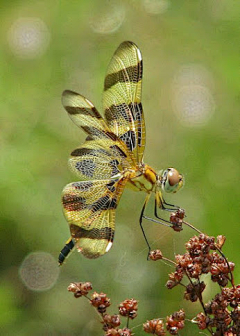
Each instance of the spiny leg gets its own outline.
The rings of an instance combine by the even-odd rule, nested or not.
[[[179,207],[176,207],[171,209],[167,209],[163,207],[163,204],[164,200],[161,193],[159,191],[155,193],[155,204],[154,213],[156,218],[160,219],[161,222],[157,221],[158,220],[151,220],[154,222],[162,224],[163,221],[165,225],[171,227],[174,231],[178,231],[178,232],[182,230],[182,221],[185,216],[185,211]],[[163,210],[174,211],[171,215],[170,218],[170,220],[166,220],[158,216],[157,209],[159,208]],[[165,224],[165,223],[167,223],[169,224]]]
[[[169,227],[172,227],[171,222],[158,216],[157,211],[157,203],[155,199],[155,204],[154,213],[155,217],[156,217],[162,221],[160,221],[156,220],[150,217],[148,217],[143,214],[143,218],[153,222],[156,223]]]
[[[175,211],[181,208],[179,206],[168,203],[163,199],[162,205],[162,209],[167,211],[171,211],[170,212],[175,210]],[[171,207],[169,208],[165,207],[167,206]]]
[[[155,208],[157,202],[157,207],[162,209],[163,210],[171,212],[174,211],[178,210],[180,207],[166,202],[164,199],[162,194],[160,190],[157,190],[155,194]],[[158,217],[155,211],[155,215],[158,219]]]
[[[148,257],[149,255],[149,254],[151,250],[151,249],[150,245],[148,241],[142,225],[142,222],[143,218],[147,218],[144,215],[144,213],[145,209],[150,197],[150,194],[148,194],[145,199],[143,207],[141,213],[139,221],[140,226],[145,240],[148,247]]]
[[[141,212],[140,219],[139,221],[142,232],[145,240],[148,247],[148,254],[147,259],[149,259],[149,254],[151,250],[151,248],[146,236],[145,232],[143,228],[142,223],[143,218],[156,223],[159,224],[169,227],[171,227],[172,226],[163,222],[158,221],[144,215],[144,212],[147,204],[149,200],[151,194],[148,194],[146,198]],[[164,221],[168,223],[170,223],[169,221],[163,220]]]
[[[161,204],[160,207],[156,198],[155,199],[154,213],[155,217],[159,219],[165,223],[173,224],[170,221],[163,218],[159,216],[157,212],[158,210],[158,208],[160,208],[165,211],[165,210],[169,211],[173,211],[173,209],[169,210],[169,209],[162,208]],[[170,227],[173,225],[167,225]]]
[[[178,210],[180,208],[179,206],[168,203],[164,200],[163,196],[162,195],[158,198],[160,199],[160,204],[159,202],[158,207],[162,209],[163,210],[171,212],[174,211]],[[157,195],[156,198],[157,200]]]
[[[73,249],[75,244],[74,243],[72,239],[73,238],[69,238],[65,244],[65,245],[61,251],[60,252],[58,259],[59,266],[61,266],[64,262],[64,261],[68,256]]]
[[[158,208],[160,208],[165,211],[170,211],[168,212],[176,211],[180,209],[180,207],[166,202],[163,197],[161,191],[157,190],[155,194],[155,215],[157,218],[162,220],[166,222],[169,222],[158,216],[157,211]]]

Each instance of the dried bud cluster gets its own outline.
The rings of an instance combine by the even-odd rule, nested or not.
[[[167,330],[170,335],[178,335],[179,330],[183,329],[184,328],[185,320],[185,312],[182,310],[179,311],[174,313],[170,316],[167,317],[165,325]],[[166,335],[166,332],[164,327],[164,323],[162,319],[155,319],[148,321],[144,324],[143,325],[143,330],[147,333],[153,334],[158,336],[162,336]]]
[[[217,294],[214,299],[205,305],[205,311],[207,316],[202,313],[198,314],[196,319],[199,329],[203,330],[208,327],[215,328],[214,336],[223,335],[240,335],[240,284],[238,286],[230,288],[222,288],[221,293]]]
[[[124,329],[111,329],[107,330],[107,333],[106,331],[105,336],[132,336],[134,335],[131,330],[127,328],[122,328]]]
[[[170,221],[172,224],[172,226],[173,230],[178,232],[182,231],[182,225],[183,219],[185,215],[185,213],[184,209],[179,208],[176,212],[171,213],[170,220]]]
[[[93,306],[102,314],[106,312],[106,308],[110,306],[110,299],[108,298],[107,297],[105,293],[100,293],[94,292],[92,295],[91,299],[90,301]]]
[[[74,283],[70,283],[70,284],[67,289],[69,290],[67,291],[73,292],[75,297],[78,298],[82,296],[86,296],[91,289],[92,291],[92,284],[89,282],[76,282]]]
[[[121,315],[127,317],[131,318],[129,319],[133,319],[137,316],[138,304],[137,300],[133,299],[126,299],[128,300],[124,300],[121,304],[120,302],[119,309],[120,316]]]
[[[202,293],[204,290],[206,286],[204,282],[203,281],[199,282],[195,281],[191,283],[190,283],[186,286],[186,290],[184,294],[184,298],[187,300],[190,300],[191,302],[195,302],[200,298]]]
[[[103,317],[103,323],[104,325],[103,330],[107,331],[108,330],[112,328],[116,328],[117,327],[121,324],[119,315],[113,315],[105,314]]]
[[[177,265],[175,271],[169,275],[169,279],[166,286],[170,289],[181,283],[184,275],[189,279],[189,284],[185,286],[184,298],[193,302],[199,300],[204,308],[204,313],[199,313],[196,318],[199,329],[203,330],[207,329],[212,331],[212,335],[217,336],[233,336],[240,335],[240,286],[234,286],[232,273],[235,267],[234,263],[228,261],[219,251],[222,247],[225,241],[225,236],[219,236],[215,244],[215,237],[210,237],[201,233],[199,236],[195,236],[186,243],[186,248],[187,252],[183,255],[176,255],[176,262]],[[212,282],[217,282],[221,289],[221,293],[216,295],[214,299],[204,306],[202,299],[202,293],[207,285],[200,278],[202,274],[210,274]],[[226,288],[229,282],[234,287],[230,288]]]
[[[147,321],[147,322],[143,324],[143,330],[147,333],[153,334],[158,336],[162,336],[166,335],[166,333],[164,329],[164,324],[163,320],[159,319],[152,319],[154,320]]]
[[[216,245],[219,249],[223,249],[222,248],[226,240],[226,237],[222,235],[218,235],[220,236],[217,236],[217,240]]]
[[[226,260],[221,256],[217,253],[215,251],[212,255],[213,258],[211,266],[211,278],[213,282],[217,282],[220,286],[224,287],[228,284],[229,278],[229,270],[232,272],[234,270],[235,264],[231,262],[226,263]]]
[[[110,300],[105,293],[100,293],[94,292],[91,297],[91,299],[88,298],[93,307],[95,307],[102,316],[102,320],[103,328],[106,336],[132,336],[133,334],[130,328],[117,329],[121,323],[119,315],[112,315],[106,314],[106,310],[110,305]],[[128,299],[119,304],[119,313],[123,316],[133,319],[137,316],[138,302],[134,299]],[[92,286],[90,282],[78,282],[72,283],[68,286],[68,291],[73,292],[76,298],[83,296],[87,296],[88,292],[92,290]]]
[[[163,258],[162,252],[158,249],[154,250],[153,250],[149,252],[148,259],[153,260],[151,261],[155,261]]]
[[[218,283],[221,286],[226,286],[228,282],[230,274],[234,268],[234,263],[229,262],[215,251],[217,248],[215,242],[215,238],[200,233],[199,237],[195,236],[186,243],[186,248],[187,252],[183,255],[179,255],[175,256],[177,265],[175,272],[169,275],[169,280],[166,285],[170,289],[177,285],[181,282],[183,275],[187,275],[188,279],[192,279],[185,293],[185,298],[192,301],[196,301],[198,296],[205,289],[205,285],[199,281],[199,277],[203,274],[210,273],[213,281]],[[223,236],[218,238],[218,248],[223,245],[225,240]],[[195,278],[197,281],[193,282]]]
[[[171,289],[180,283],[183,278],[184,272],[183,274],[183,270],[180,268],[176,267],[176,268],[175,272],[169,274],[169,280],[168,280],[166,285],[168,289]]]
[[[226,259],[221,250],[226,238],[223,236],[218,236],[215,243],[215,238],[201,233],[199,236],[195,236],[186,243],[186,253],[182,255],[176,255],[175,271],[170,274],[167,283],[167,288],[171,289],[179,284],[185,287],[184,298],[192,302],[199,300],[203,308],[203,312],[199,313],[194,320],[197,324],[200,330],[208,330],[212,336],[240,336],[240,285],[235,286],[233,278],[234,264]],[[91,282],[73,282],[68,287],[68,291],[72,292],[76,298],[86,296],[92,305],[101,314],[103,327],[106,336],[134,336],[132,330],[128,328],[129,319],[133,319],[137,316],[138,306],[138,301],[134,299],[127,299],[120,303],[119,308],[119,315],[110,315],[105,312],[110,305],[110,300],[105,293],[93,292],[91,299],[87,296],[92,287]],[[167,333],[171,335],[179,335],[179,331],[184,328],[185,322],[185,313],[182,309],[166,318],[166,323],[161,319],[153,319],[143,324],[143,330],[147,333],[159,336],[165,336]],[[204,274],[211,274],[211,280],[220,286],[221,290],[209,303],[204,304],[202,294],[206,286],[205,282],[200,278]],[[184,216],[184,212],[180,208],[176,213],[171,215],[171,219],[174,230],[180,231]],[[162,254],[161,250],[154,250],[149,253],[149,259],[155,261],[161,259],[167,260]],[[127,317],[127,327],[121,329],[117,328],[121,325],[120,316]],[[184,277],[190,282],[186,285],[182,282]],[[230,283],[232,287],[225,287]]]
[[[166,326],[166,327],[168,331],[171,335],[178,335],[179,330],[183,329],[185,324],[185,314],[184,310],[181,309],[181,310],[172,314],[171,316],[167,317]]]
[[[130,328],[117,329],[117,328],[120,324],[120,319],[119,315],[112,315],[105,314],[103,317],[103,323],[104,325],[103,330],[105,331],[105,335],[108,336],[132,336],[133,334]],[[137,316],[138,302],[134,299],[128,299],[119,304],[119,311],[120,315],[133,319]]]

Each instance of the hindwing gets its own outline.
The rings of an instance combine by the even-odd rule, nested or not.
[[[108,252],[112,245],[115,229],[115,211],[119,202],[126,181],[123,179],[118,179],[114,180],[106,180],[84,181],[67,184],[62,193],[62,202],[65,216],[69,224],[71,235],[77,249],[87,258],[96,258]]]

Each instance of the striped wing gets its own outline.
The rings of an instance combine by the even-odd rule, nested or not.
[[[141,101],[142,73],[143,67],[141,53],[137,46],[132,42],[125,41],[120,45],[114,54],[107,70],[107,73],[104,84],[103,105],[106,120],[111,131],[117,135],[122,141],[124,141],[128,148],[134,155],[135,163],[140,163],[142,162],[145,145],[145,124]]]
[[[69,224],[72,238],[78,250],[87,258],[96,258],[103,255],[110,250],[113,241],[115,228],[115,211],[120,199],[126,181],[117,179],[118,180],[106,180],[84,181],[72,183],[68,184],[64,189],[62,195],[62,202],[65,216]]]
[[[102,180],[109,179],[117,175],[120,176],[124,168],[128,167],[129,163],[127,159],[127,154],[119,148],[117,144],[113,145],[112,148],[108,148],[105,141],[104,143],[100,140],[95,140],[91,141],[87,141],[82,145],[75,149],[71,154],[69,161],[69,165],[71,170],[82,180]],[[108,146],[110,141],[107,141]],[[101,147],[103,143],[104,147]]]
[[[62,93],[62,104],[75,124],[86,132],[88,136],[84,145],[83,145],[72,152],[70,160],[70,166],[79,176],[79,171],[82,179],[99,179],[97,175],[103,167],[103,174],[102,178],[110,178],[111,174],[106,174],[103,164],[119,158],[119,161],[123,161],[123,166],[133,165],[134,161],[133,156],[123,141],[121,141],[118,137],[108,126],[95,107],[89,100],[75,92],[67,90]],[[102,163],[96,167],[99,161],[95,158],[103,156]],[[84,160],[77,157],[85,156]],[[89,175],[83,172],[89,170]],[[113,159],[109,159],[111,155]],[[107,156],[109,160],[105,160]]]

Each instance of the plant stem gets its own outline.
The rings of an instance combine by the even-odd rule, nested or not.
[[[182,223],[188,226],[200,234],[202,234],[202,232],[189,223],[185,221],[182,222]]]

